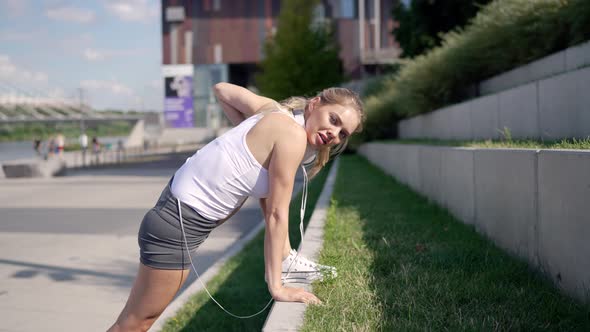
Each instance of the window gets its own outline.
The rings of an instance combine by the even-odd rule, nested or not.
[[[221,63],[222,63],[222,45],[220,44],[215,44],[214,47],[214,63],[218,64]]]
[[[340,18],[354,18],[356,17],[355,12],[355,5],[356,1],[354,0],[341,0],[340,3]]]

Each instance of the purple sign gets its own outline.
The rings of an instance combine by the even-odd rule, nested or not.
[[[168,127],[177,128],[185,128],[194,126],[194,116],[192,90],[192,76],[175,76],[173,77],[165,77],[165,89],[164,112],[165,121]]]

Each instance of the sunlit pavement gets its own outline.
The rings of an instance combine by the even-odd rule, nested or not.
[[[167,161],[132,167],[78,171],[65,177],[46,179],[12,179],[0,180],[0,331],[104,331],[111,325],[124,305],[138,268],[139,256],[137,233],[142,217],[153,205],[172,174],[185,159],[173,158]],[[193,256],[201,273],[214,263],[234,242],[263,219],[256,201],[250,199],[235,217],[215,230],[204,244]],[[193,275],[186,285],[195,280]]]

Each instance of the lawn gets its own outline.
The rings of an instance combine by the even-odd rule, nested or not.
[[[342,157],[326,225],[324,245],[320,255],[320,262],[338,267],[338,278],[327,283],[314,285],[314,291],[325,303],[321,306],[310,306],[306,312],[303,331],[501,331],[536,330],[559,331],[590,331],[590,305],[577,302],[559,293],[548,280],[530,269],[526,263],[505,253],[476,232],[473,227],[462,224],[446,211],[420,196],[370,164],[363,157],[347,155]]]

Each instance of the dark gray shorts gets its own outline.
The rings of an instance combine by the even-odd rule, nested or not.
[[[143,219],[139,230],[138,239],[140,250],[140,262],[147,266],[160,269],[190,269],[190,261],[182,235],[176,198],[170,192],[171,179],[155,206],[147,212]],[[200,246],[219,222],[206,219],[189,206],[181,202],[183,222],[189,249],[193,251]]]

